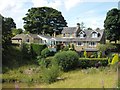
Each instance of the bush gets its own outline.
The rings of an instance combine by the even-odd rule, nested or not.
[[[101,58],[102,56],[102,52],[100,50],[98,53],[98,58]]]
[[[48,68],[44,67],[43,69],[42,67],[42,78],[43,82],[51,84],[50,83],[57,81],[56,80],[58,79],[56,78],[60,76],[60,70],[58,64],[57,65],[56,61],[53,61],[51,66]]]
[[[93,67],[106,66],[108,65],[108,58],[79,58],[79,67],[85,68],[89,67]]]
[[[74,51],[61,51],[63,52],[59,52],[55,54],[54,58],[57,62],[59,66],[60,66],[63,71],[68,71],[75,68],[77,66],[79,58],[78,54]]]
[[[118,62],[119,60],[119,55],[117,54],[115,54],[112,60],[111,64],[114,64]]]
[[[84,51],[84,57],[87,58],[87,53],[88,52]]]
[[[49,49],[47,48],[43,49],[41,52],[41,56],[45,58],[49,56],[50,56],[51,53]]]
[[[69,50],[69,46],[65,46],[62,50],[64,51],[68,51]]]
[[[40,54],[41,56],[41,51],[47,47],[45,44],[31,44],[32,46],[33,51],[39,56]]]

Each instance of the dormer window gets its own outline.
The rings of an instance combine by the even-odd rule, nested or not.
[[[99,35],[95,32],[92,33],[92,38],[97,38],[98,36]]]
[[[81,33],[80,36],[80,38],[84,38],[84,34]]]
[[[81,37],[79,38],[83,38],[87,35],[83,32],[80,32],[79,36]]]

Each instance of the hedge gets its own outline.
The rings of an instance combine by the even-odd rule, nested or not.
[[[108,58],[79,58],[79,67],[85,68],[89,67],[93,67],[106,66],[108,65]]]

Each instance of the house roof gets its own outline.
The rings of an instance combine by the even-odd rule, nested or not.
[[[60,37],[62,38],[58,37],[60,38],[56,37],[53,39],[50,40],[61,41],[69,41],[67,42],[74,41],[100,41],[102,38],[104,30],[95,30],[97,31],[93,30],[84,30],[84,31],[86,35],[84,38],[76,37]],[[92,38],[92,33],[95,32],[96,32],[100,34],[100,36],[96,38]]]
[[[26,34],[17,34],[16,36],[12,37],[12,40],[17,40],[22,39],[26,37]]]
[[[39,34],[38,36],[40,39],[40,37],[48,39],[51,39],[53,37],[51,36]]]
[[[23,38],[30,37],[35,38],[33,39],[38,38],[38,39],[40,38],[36,35],[38,34],[18,34],[11,39],[13,40],[22,40]]]
[[[71,34],[76,32],[77,31],[77,27],[64,27],[62,31],[62,33],[70,33]]]
[[[69,41],[67,42],[74,41],[100,41],[101,40],[103,36],[104,30],[84,30],[84,31],[86,35],[84,38],[80,38],[79,36],[77,37],[71,37],[73,38],[69,37],[63,37],[65,38],[61,37],[62,38],[58,37],[60,38],[56,37],[53,39],[50,40],[61,41]],[[98,36],[100,37],[94,38],[92,38],[92,33],[95,32],[101,35]]]

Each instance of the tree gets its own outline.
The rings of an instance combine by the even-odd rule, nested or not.
[[[5,44],[5,46],[11,43],[12,32],[12,28],[16,28],[16,25],[13,19],[11,18],[6,18],[2,17],[2,41],[3,47]]]
[[[54,33],[54,29],[58,30],[58,33],[62,33],[61,32],[63,28],[61,27],[65,27],[67,25],[66,21],[62,15],[60,11],[58,11],[55,9],[47,7],[40,7],[38,8],[33,8],[29,9],[27,15],[26,13],[26,17],[23,18],[25,24],[24,26],[25,30],[30,32],[31,33],[36,33],[40,34],[38,33],[43,33],[52,35]]]
[[[20,34],[24,31],[20,28],[16,29],[17,28],[12,28],[12,32],[13,36],[18,35],[16,34]]]
[[[120,10],[119,10],[115,8],[114,8],[109,11],[107,13],[106,20],[105,18],[104,25],[107,39],[111,41],[109,42],[114,41],[115,41],[116,44],[116,41],[120,39]]]
[[[14,28],[16,28],[16,25],[13,19],[11,18],[6,18],[0,15],[0,16],[2,20],[2,54],[3,64],[5,64],[7,59],[5,58],[7,58],[6,55],[9,54],[8,49],[9,47],[10,49],[11,41],[12,33],[11,29]]]

